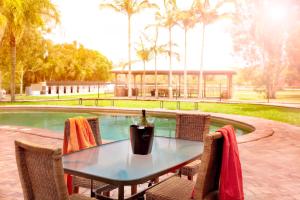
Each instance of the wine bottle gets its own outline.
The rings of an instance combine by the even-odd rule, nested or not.
[[[143,109],[142,111],[142,115],[140,121],[139,126],[145,127],[149,125],[148,124],[146,117],[146,110]]]

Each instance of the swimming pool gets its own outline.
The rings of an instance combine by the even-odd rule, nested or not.
[[[15,111],[11,112],[0,112],[0,125],[5,125],[26,126],[36,128],[41,128],[50,130],[58,134],[62,134],[64,130],[64,121],[68,118],[79,116],[86,117],[98,116],[100,123],[100,129],[102,138],[106,140],[118,140],[125,139],[129,138],[129,126],[136,121],[136,116],[122,115],[118,115],[112,114],[110,115],[98,113],[84,113],[62,112],[44,112],[20,111],[16,112]],[[151,121],[153,121],[155,125],[155,135],[160,136],[174,137],[175,133],[176,122],[175,118],[167,117],[155,117],[149,116]],[[218,128],[223,126],[224,124],[215,122],[213,119],[210,126],[210,132],[216,131]],[[249,132],[237,126],[235,126],[236,131],[237,135],[241,135]]]

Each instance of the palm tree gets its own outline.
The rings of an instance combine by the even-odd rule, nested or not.
[[[204,59],[205,37],[205,33],[206,25],[211,24],[219,20],[226,18],[232,18],[232,13],[230,13],[224,12],[226,13],[219,12],[224,5],[230,3],[235,3],[235,0],[226,0],[220,1],[216,4],[213,6],[211,6],[209,0],[194,0],[192,7],[194,13],[198,19],[198,20],[202,25],[202,38],[200,62],[199,79],[198,92],[198,96],[199,98],[203,98],[202,88],[203,68]]]
[[[177,23],[176,17],[176,13],[177,9],[176,0],[164,0],[165,15],[161,15],[160,13],[157,13],[156,18],[159,22],[160,25],[168,29],[169,33],[169,81],[168,85],[169,91],[169,97],[171,98],[173,97],[172,82],[173,79],[172,74],[172,45],[173,47],[172,38],[172,29]]]
[[[149,42],[151,47],[150,46],[150,51],[152,51],[154,55],[154,59],[155,75],[155,97],[158,98],[158,94],[157,81],[157,57],[159,50],[158,45],[157,47],[158,35],[159,24],[151,24],[153,25],[149,25],[144,29],[149,29],[150,27],[154,27],[155,33],[154,32],[154,37],[151,39],[147,38],[148,42]],[[157,17],[157,14],[156,15]]]
[[[100,8],[107,8],[115,10],[117,12],[123,13],[123,14],[127,15],[128,21],[128,97],[132,97],[131,82],[131,19],[133,15],[138,13],[145,9],[150,8],[158,8],[157,4],[150,3],[146,0],[111,0],[111,3],[104,3],[100,4]]]
[[[154,28],[155,30],[154,37],[150,38],[151,37],[146,37],[147,41],[149,44],[150,50],[154,56],[155,77],[155,97],[158,98],[158,94],[157,77],[157,57],[160,55],[164,55],[168,57],[171,56],[169,55],[175,56],[178,61],[180,60],[180,56],[179,53],[173,51],[171,54],[169,50],[169,45],[168,43],[164,44],[158,44],[158,35],[160,24],[156,23],[157,24],[152,24],[147,26],[145,29],[146,30],[150,28]],[[172,47],[174,46],[178,46],[176,44],[172,43]]]
[[[152,52],[150,48],[145,47],[144,40],[141,36],[140,39],[140,43],[139,43],[137,48],[136,49],[137,56],[142,60],[144,69],[143,68],[142,85],[142,96],[145,96],[145,78],[146,66],[146,62],[150,61]],[[143,35],[144,38],[147,38],[145,37],[147,36]]]
[[[185,11],[180,11],[177,13],[177,17],[178,21],[181,25],[181,26],[184,30],[184,50],[185,48],[184,55],[184,96],[186,99],[188,95],[187,94],[187,34],[188,30],[194,27],[196,23],[196,18],[193,16],[195,16],[192,10],[183,10]]]
[[[0,4],[0,11],[2,20],[1,21],[5,18],[6,23],[5,30],[8,34],[10,43],[11,61],[11,84],[10,82],[11,101],[15,101],[15,84],[16,62],[16,51],[17,51],[16,47],[18,43],[21,39],[25,29],[31,27],[45,27],[46,21],[54,19],[58,22],[58,13],[55,7],[50,0],[27,1],[21,0],[2,0]]]

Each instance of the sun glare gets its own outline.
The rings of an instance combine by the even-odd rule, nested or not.
[[[273,5],[275,6],[270,6],[267,11],[267,14],[270,19],[276,22],[280,22],[284,21],[287,17],[287,11],[286,7],[278,5]]]

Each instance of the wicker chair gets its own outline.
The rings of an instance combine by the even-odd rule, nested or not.
[[[176,115],[176,137],[182,139],[198,141],[203,142],[203,135],[207,135],[209,132],[210,119],[210,115],[196,114],[181,114],[181,113]],[[188,176],[188,180],[193,180],[193,177],[199,170],[200,165],[202,160],[198,159],[194,161],[185,166],[181,169],[181,174],[184,175]]]
[[[193,182],[186,179],[179,178],[178,176],[169,179],[161,183],[146,191],[146,200],[186,200],[191,199],[191,195],[194,188],[195,190],[195,200],[217,200],[218,196],[219,182],[221,166],[222,159],[223,139],[222,134],[218,133],[212,133],[205,136],[204,143],[204,151],[202,157],[202,162],[200,166],[196,183]]]
[[[78,188],[80,187],[87,188],[91,188],[91,196],[95,196],[95,191],[94,193],[93,188],[96,189],[98,193],[105,192],[105,195],[109,196],[109,191],[114,189],[117,187],[98,181],[92,180],[85,178],[77,176],[73,176],[73,181],[72,183],[74,192],[78,192]],[[100,132],[99,127],[99,120],[96,116],[91,118],[87,118],[87,120],[92,130],[97,146],[101,145],[102,141]],[[69,120],[65,120],[65,132],[67,139],[70,135],[70,124]]]
[[[24,197],[25,200],[93,200],[94,198],[83,196],[78,194],[69,196],[67,192],[67,188],[64,181],[64,172],[62,164],[61,153],[61,149],[53,149],[42,147],[37,146],[27,143],[19,141],[15,141],[16,159],[17,164]]]

